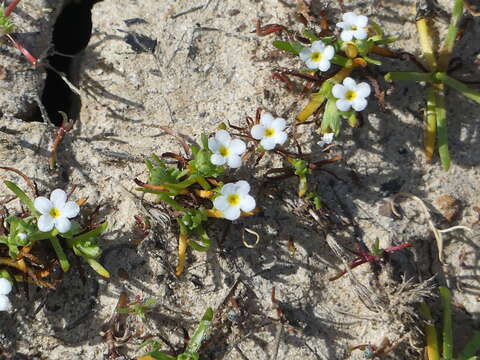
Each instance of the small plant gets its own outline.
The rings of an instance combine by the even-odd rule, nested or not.
[[[221,124],[214,136],[209,137],[203,133],[201,137],[201,146],[191,145],[181,141],[187,157],[172,153],[164,153],[161,158],[155,155],[145,161],[149,174],[147,184],[135,178],[136,184],[140,186],[137,190],[155,194],[159,201],[171,207],[171,215],[176,219],[179,230],[178,259],[176,273],[177,277],[184,271],[187,247],[200,251],[207,251],[210,246],[210,239],[206,230],[206,223],[209,218],[222,218],[233,221],[243,216],[249,216],[258,211],[254,197],[250,195],[251,188],[248,182],[244,180],[226,183],[221,180],[228,168],[239,168],[246,159],[256,154],[255,167],[267,153],[278,155],[284,159],[288,167],[266,170],[267,180],[272,181],[297,175],[299,179],[298,195],[312,200],[318,210],[321,206],[320,197],[308,187],[307,176],[325,164],[339,160],[339,158],[314,162],[310,154],[303,154],[299,146],[299,153],[290,152],[282,148],[288,139],[286,119],[276,117],[269,113],[262,113],[258,108],[255,120],[247,116],[247,123],[245,127],[230,126],[237,134],[227,133],[225,124]],[[176,162],[176,166],[169,165],[162,159],[173,158]],[[332,142],[330,135],[326,142]]]
[[[15,28],[13,23],[11,20],[10,15],[14,9],[18,4],[22,0],[14,0],[5,8],[0,4],[0,39],[4,36],[8,38],[11,43],[19,50],[32,65],[37,65],[37,59],[33,56],[30,53],[25,47],[14,39],[11,35]]]
[[[370,263],[374,265],[378,265],[390,254],[405,248],[412,246],[412,243],[406,242],[399,245],[383,249],[379,247],[379,242],[378,238],[373,245],[371,251],[367,251],[360,249],[356,252],[357,257],[347,265],[350,270],[366,263]],[[328,280],[332,281],[336,280],[346,274],[349,270],[343,270]]]
[[[453,355],[453,340],[452,317],[452,296],[450,290],[445,287],[440,287],[439,289],[442,306],[443,314],[442,330],[441,335],[442,347],[440,348],[438,341],[439,338],[435,326],[434,321],[427,303],[422,303],[419,310],[426,321],[425,329],[426,347],[426,360],[478,360],[477,352],[480,350],[480,332],[476,332],[461,352],[456,356]]]
[[[143,301],[139,298],[132,302],[126,305],[126,307],[117,309],[117,312],[125,314],[133,314],[138,316],[143,319],[145,319],[147,313],[153,311],[158,300],[152,297],[151,298],[147,298]]]
[[[151,345],[153,349],[136,360],[200,360],[198,352],[213,319],[213,310],[208,307],[202,318],[190,339],[184,352],[175,357],[158,351],[161,345],[153,339],[148,340],[141,345],[140,348]]]
[[[417,14],[416,23],[422,52],[427,66],[425,72],[391,72],[385,75],[386,81],[408,81],[425,82],[426,105],[425,118],[424,149],[427,160],[431,162],[437,143],[440,159],[444,170],[449,170],[451,161],[448,146],[445,90],[445,85],[452,87],[471,100],[480,103],[480,93],[468,87],[461,82],[451,77],[447,74],[454,46],[459,30],[459,25],[463,12],[464,0],[454,0],[453,9],[450,23],[446,37],[437,57],[434,42],[428,24],[428,19],[432,10],[428,8],[428,1],[425,5],[417,6]]]
[[[40,242],[48,241],[56,254],[61,269],[65,272],[69,270],[70,264],[64,249],[66,247],[72,250],[75,255],[83,258],[100,276],[109,277],[109,273],[97,260],[101,254],[101,250],[96,239],[107,229],[107,223],[105,222],[97,226],[82,227],[79,223],[70,219],[74,218],[80,213],[80,206],[86,200],[72,201],[67,201],[68,195],[61,189],[54,189],[49,199],[41,196],[33,200],[15,184],[9,181],[4,181],[5,186],[12,191],[26,208],[21,214],[0,217],[0,264],[13,271],[18,271],[24,275],[13,275],[16,281],[22,281],[26,278],[40,286],[55,288],[53,284],[43,280],[51,274],[51,268],[54,263],[46,264],[35,255],[35,250]],[[9,256],[2,257],[4,252]]]
[[[229,220],[235,220],[241,216],[252,215],[256,205],[255,200],[248,194],[250,187],[246,181],[240,181],[236,183],[225,184],[217,180],[226,170],[225,165],[236,168],[242,165],[241,157],[247,146],[239,139],[232,139],[226,130],[220,129],[213,138],[208,139],[207,135],[201,135],[201,147],[194,145],[189,147],[186,143],[184,147],[192,157],[187,159],[177,154],[166,153],[163,157],[171,156],[178,160],[178,167],[169,166],[156,155],[152,155],[152,160],[146,160],[149,176],[148,183],[136,182],[140,186],[139,191],[156,194],[159,201],[166,203],[173,209],[179,228],[178,262],[176,270],[177,276],[183,272],[185,265],[187,245],[198,251],[207,251],[210,246],[210,239],[206,231],[204,224],[210,217],[225,218]],[[191,235],[197,235],[197,239],[193,239]]]
[[[334,133],[338,135],[341,127],[341,118],[347,119],[351,126],[357,126],[358,122],[356,112],[364,110],[368,104],[366,98],[370,95],[371,89],[369,84],[364,82],[358,84],[354,79],[349,76],[356,67],[365,68],[370,64],[381,65],[380,61],[371,58],[372,53],[391,57],[395,55],[389,50],[380,46],[393,42],[395,38],[385,37],[382,28],[364,16],[351,12],[343,14],[342,21],[336,24],[342,30],[339,37],[332,35],[320,37],[313,31],[307,28],[303,32],[302,36],[295,36],[299,41],[274,41],[273,45],[277,48],[299,56],[306,66],[300,69],[299,77],[309,77],[317,83],[321,83],[319,91],[311,95],[310,102],[297,116],[298,122],[304,122],[325,103],[325,107],[320,129],[321,133]],[[332,64],[336,64],[339,68],[334,75],[327,78],[319,78],[315,75],[319,72],[323,73],[330,70]],[[326,25],[321,33],[331,33]],[[287,30],[283,27],[276,30]]]

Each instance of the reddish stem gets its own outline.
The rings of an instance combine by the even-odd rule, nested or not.
[[[388,248],[383,251],[387,252],[392,253],[401,249],[412,246],[413,244],[409,242],[406,242],[399,245]]]
[[[375,256],[370,253],[366,252],[357,253],[358,258],[349,263],[349,268],[352,269],[357,267],[365,263],[370,262],[376,263],[382,255],[378,256]],[[406,242],[399,245],[384,249],[384,252],[391,253],[395,252],[404,248],[412,246],[413,244],[409,242]],[[348,270],[343,270],[328,280],[332,281],[336,280],[346,274]]]
[[[21,0],[14,0],[8,5],[4,12],[4,16],[7,17],[11,14],[14,9],[18,4]]]
[[[27,59],[31,64],[35,66],[36,65],[38,60],[32,55],[31,56],[30,52],[14,39],[10,34],[8,34],[4,35],[8,37],[8,38],[12,43]]]

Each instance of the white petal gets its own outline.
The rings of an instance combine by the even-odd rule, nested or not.
[[[278,144],[283,145],[286,141],[288,137],[287,136],[286,132],[280,131],[281,132],[277,132],[273,137],[274,142]]]
[[[308,61],[306,60],[310,59],[312,51],[310,48],[304,48],[299,54],[300,59],[304,61]]]
[[[224,218],[232,221],[238,219],[240,216],[240,211],[239,207],[230,207],[224,211],[221,212],[223,212],[223,216]]]
[[[213,204],[215,208],[221,211],[222,211],[226,210],[229,206],[227,196],[218,196],[218,197],[214,199]]]
[[[73,218],[77,216],[78,215],[80,211],[80,207],[76,203],[72,201],[68,201],[64,206],[63,208],[59,209],[62,216],[69,218]]]
[[[258,140],[260,140],[263,138],[265,131],[265,127],[262,125],[254,125],[251,130],[251,133],[252,137]]]
[[[220,146],[219,142],[213,137],[212,137],[208,139],[208,148],[213,152],[217,152]]]
[[[8,280],[7,279],[2,277],[1,279],[0,277],[0,295],[6,295],[10,293],[12,289],[12,283]]]
[[[234,183],[228,183],[224,185],[221,190],[221,194],[226,195],[232,194],[236,194],[237,192],[237,185]]]
[[[267,112],[262,114],[260,120],[260,124],[266,126],[264,127],[269,127],[274,118],[273,119],[273,115]]]
[[[53,203],[54,207],[59,208],[63,207],[67,199],[67,195],[66,192],[61,189],[56,189],[51,193],[50,197],[50,201]]]
[[[312,52],[318,52],[323,53],[323,52],[325,48],[325,44],[321,41],[315,41],[314,43],[313,41],[311,48]]]
[[[349,110],[351,106],[351,102],[347,100],[343,99],[340,99],[336,101],[336,105],[337,109],[341,111],[345,111]]]
[[[215,139],[221,144],[219,145],[229,146],[231,139],[230,134],[225,130],[218,130],[215,135]]]
[[[240,209],[245,212],[248,212],[253,210],[254,208],[255,210],[256,203],[255,199],[252,196],[248,195],[243,195],[245,196],[241,197],[240,205]]]
[[[278,131],[282,131],[284,130],[286,126],[286,122],[285,119],[281,118],[277,118],[272,122],[271,126],[274,130]]]
[[[333,96],[340,99],[345,97],[345,94],[347,90],[343,85],[339,84],[335,84],[332,89],[332,92]]]
[[[306,62],[306,65],[308,68],[313,70],[318,68],[318,61],[314,61],[310,59],[309,58]]]
[[[325,72],[329,70],[331,65],[329,60],[325,58],[322,58],[322,59],[319,63],[318,67],[320,71]]]
[[[357,85],[355,80],[349,77],[346,77],[343,82],[343,84],[347,90],[351,90],[356,91],[356,87]]]
[[[261,143],[262,147],[266,150],[270,150],[274,149],[276,144],[273,138],[266,138],[262,139],[260,143]]]
[[[37,225],[39,230],[43,232],[48,232],[52,230],[54,226],[54,219],[48,214],[44,214],[39,217]]]
[[[333,140],[335,133],[327,133],[323,135],[322,139],[325,143],[326,144],[330,144],[334,141]]]
[[[371,91],[371,88],[369,84],[364,82],[363,82],[357,85],[357,95],[364,98],[369,96]]]
[[[0,295],[0,311],[9,311],[13,308],[12,307],[11,303],[8,297],[4,295]]]
[[[65,217],[59,217],[55,219],[54,220],[55,224],[55,228],[61,233],[63,233],[68,232],[71,228],[71,223],[69,219]]]
[[[357,29],[359,30],[355,30],[353,34],[355,38],[361,40],[366,39],[368,34],[366,29]]]
[[[343,29],[348,26],[347,23],[343,22],[340,22],[336,24],[336,26],[341,28]]]
[[[242,163],[241,157],[237,155],[233,154],[234,155],[229,156],[227,160],[227,163],[230,168],[237,168],[241,167]]]
[[[368,19],[367,17],[363,15],[358,15],[360,16],[357,16],[354,22],[354,23],[357,27],[362,28],[366,27],[368,23]]]
[[[356,97],[352,102],[352,107],[357,111],[361,111],[365,109],[367,105],[367,100],[363,98],[359,97]]]
[[[344,13],[342,17],[342,20],[350,25],[351,25],[355,24],[356,18],[357,20],[357,15],[353,12],[346,12],[348,13]]]
[[[235,139],[231,141],[229,148],[232,152],[239,155],[243,154],[246,150],[246,145],[242,140],[238,139]]]
[[[350,30],[343,30],[340,36],[342,41],[346,42],[351,41],[353,37],[354,31]]]
[[[235,183],[237,189],[236,192],[240,195],[245,195],[249,193],[250,191],[250,186],[248,182],[244,180],[240,180]]]
[[[210,158],[210,160],[212,164],[220,166],[220,165],[224,165],[226,161],[226,158],[221,155],[217,153],[218,154],[213,154]]]
[[[39,197],[34,200],[34,208],[42,214],[48,214],[51,209],[52,209],[53,205],[51,201],[44,197]]]
[[[333,46],[329,45],[327,45],[323,53],[323,58],[327,59],[328,60],[332,59],[335,54],[335,50]]]

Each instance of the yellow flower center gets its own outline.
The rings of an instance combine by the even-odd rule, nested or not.
[[[318,52],[313,52],[311,55],[311,60],[315,62],[319,62],[320,61],[322,57],[322,53]]]
[[[60,212],[57,208],[53,208],[49,211],[49,215],[53,218],[56,218],[60,217],[61,213]]]
[[[275,134],[275,130],[271,128],[266,128],[264,134],[265,137],[271,137]]]
[[[240,203],[240,198],[238,194],[229,194],[227,198],[229,205],[234,206],[238,206]]]
[[[359,28],[355,25],[352,25],[351,28],[354,32],[355,31]]]
[[[356,92],[352,90],[348,90],[345,94],[345,99],[350,101],[354,100],[357,96]]]
[[[226,157],[228,156],[230,152],[228,148],[224,146],[220,146],[219,151],[220,155],[224,156],[222,157]]]

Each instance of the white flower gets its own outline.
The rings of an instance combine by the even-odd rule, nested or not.
[[[256,205],[255,199],[248,194],[250,190],[250,185],[244,180],[237,181],[239,182],[225,184],[220,191],[220,195],[213,200],[214,207],[222,212],[222,216],[227,219],[232,221],[240,217],[241,211],[247,212],[253,210]]]
[[[10,293],[12,289],[12,283],[8,280],[6,278],[0,277],[0,295],[6,295]]]
[[[329,70],[330,66],[330,61],[333,57],[335,53],[334,47],[330,45],[325,46],[325,44],[321,41],[315,41],[310,48],[304,48],[299,54],[300,58],[304,61],[309,69],[318,69],[324,72]]]
[[[338,99],[336,102],[336,106],[338,110],[343,111],[348,111],[352,106],[355,111],[361,111],[365,109],[367,105],[367,101],[365,98],[369,96],[371,89],[369,84],[364,82],[357,84],[353,78],[347,77],[343,80],[343,85],[339,84],[335,84],[332,90],[333,96]]]
[[[335,25],[343,29],[340,36],[342,41],[350,41],[354,38],[361,40],[366,39],[368,34],[367,30],[368,20],[366,16],[362,15],[358,15],[353,12],[349,12],[342,15],[342,21]]]
[[[322,140],[317,143],[319,146],[323,147],[323,146],[331,144],[333,141],[333,140],[335,133],[327,133],[322,135]]]
[[[42,214],[39,219],[37,225],[39,230],[43,232],[49,232],[55,227],[61,234],[69,231],[71,227],[71,223],[69,219],[77,216],[80,210],[79,206],[73,201],[67,201],[67,194],[62,189],[56,189],[51,193],[50,200],[44,197],[39,197],[35,199],[34,204],[35,208]]]
[[[9,311],[12,309],[12,305],[8,297],[4,295],[0,295],[0,311]]]
[[[284,130],[286,126],[286,121],[282,118],[275,118],[269,113],[265,113],[261,115],[260,124],[254,125],[251,130],[252,137],[258,140],[261,140],[260,143],[265,150],[271,150],[275,148],[276,144],[284,144],[287,139],[287,135]]]
[[[0,311],[9,311],[13,308],[9,299],[6,295],[10,293],[12,289],[12,285],[10,281],[4,278],[0,278]]]
[[[28,236],[24,233],[19,233],[17,234],[17,238],[18,238],[22,241],[24,241],[27,237]]]
[[[241,140],[237,139],[232,140],[228,132],[224,130],[218,130],[213,138],[209,138],[208,143],[208,147],[213,153],[210,159],[213,165],[224,165],[226,162],[229,167],[234,168],[239,168],[242,164],[241,159],[241,155],[246,151],[246,147],[245,143]]]

